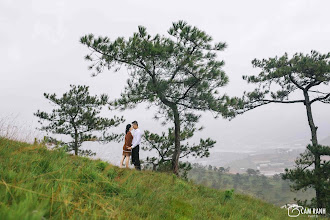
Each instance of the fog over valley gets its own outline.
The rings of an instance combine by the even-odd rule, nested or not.
[[[286,51],[290,56],[297,52],[309,53],[312,49],[324,53],[329,51],[330,24],[329,1],[241,1],[239,5],[233,2],[215,1],[189,1],[189,8],[186,7],[187,1],[169,1],[155,4],[150,1],[122,1],[118,2],[98,1],[92,4],[88,1],[62,1],[47,2],[39,0],[33,1],[13,1],[7,0],[0,3],[0,43],[1,75],[0,98],[1,102],[0,117],[14,118],[26,127],[32,129],[39,126],[33,114],[39,109],[49,111],[52,107],[43,96],[43,92],[61,94],[68,91],[70,84],[90,86],[91,94],[108,94],[111,99],[118,98],[124,87],[128,78],[127,70],[123,68],[117,72],[107,70],[95,77],[91,77],[91,72],[87,68],[89,64],[84,58],[88,51],[78,40],[84,35],[91,33],[114,39],[119,36],[128,37],[141,25],[145,26],[150,33],[165,35],[172,22],[182,20],[205,31],[212,36],[215,42],[226,42],[229,46],[223,51],[218,53],[218,60],[225,60],[224,70],[230,79],[226,87],[219,89],[220,94],[225,93],[231,96],[242,96],[243,92],[253,90],[254,85],[248,85],[241,76],[260,73],[260,69],[252,67],[251,61],[255,58],[260,59],[283,55]],[[223,166],[236,159],[240,159],[254,153],[261,153],[268,150],[285,149],[303,150],[310,141],[310,131],[307,120],[305,105],[299,104],[269,104],[244,113],[231,120],[220,118],[215,119],[211,113],[203,113],[198,125],[206,127],[203,131],[197,132],[189,142],[195,142],[202,138],[209,137],[217,142],[211,150],[210,160],[198,159],[201,163]],[[102,111],[103,116],[123,115],[127,122],[112,130],[116,133],[123,133],[127,123],[137,120],[142,130],[149,130],[155,133],[165,131],[171,124],[164,126],[153,118],[156,108],[146,109],[147,104],[141,104],[134,109],[123,111]],[[320,141],[330,138],[330,105],[315,102],[312,107]],[[123,143],[111,143],[105,144],[86,142],[82,147],[94,150],[98,156],[114,163],[118,163]],[[303,97],[298,90],[292,97]],[[325,86],[323,92],[329,92],[329,87]],[[140,152],[145,156],[150,152]]]

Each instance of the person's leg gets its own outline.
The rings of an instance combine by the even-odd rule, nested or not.
[[[135,165],[136,158],[135,160],[136,156],[136,147],[132,149],[132,156],[131,154],[132,160],[132,164]]]
[[[129,162],[130,156],[126,156],[126,168],[129,168]]]
[[[122,158],[120,162],[120,168],[122,168],[122,167],[125,157],[126,156],[122,155]]]
[[[136,169],[138,170],[142,170],[141,169],[139,157],[139,145],[138,145],[134,148],[136,148],[136,151],[135,164],[134,164]]]

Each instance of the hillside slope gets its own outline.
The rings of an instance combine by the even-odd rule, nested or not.
[[[133,170],[121,169],[104,162],[70,155],[60,150],[51,151],[41,145],[32,145],[0,138],[0,219],[131,219],[245,219],[289,219],[286,210],[245,195],[235,194],[231,196],[227,193],[186,182],[170,174],[145,171],[140,172]]]

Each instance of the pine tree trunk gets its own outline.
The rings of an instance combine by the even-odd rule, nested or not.
[[[175,125],[174,129],[175,143],[175,147],[174,152],[172,158],[172,170],[174,174],[178,176],[179,174],[179,165],[180,149],[180,118],[177,106],[175,103],[171,102],[170,102],[160,94],[159,93],[161,101],[172,110],[174,117],[174,125]]]
[[[156,171],[157,165],[158,164],[153,163],[153,171]]]
[[[174,115],[175,133],[175,148],[174,153],[172,159],[172,170],[174,174],[179,175],[179,165],[180,149],[180,120],[178,111],[177,106],[176,106],[172,108]]]
[[[311,139],[313,146],[317,146],[318,145],[317,132],[317,128],[314,123],[312,112],[311,106],[308,93],[306,92],[304,92],[305,99],[305,103],[307,115],[309,126],[311,131],[312,139]]]
[[[322,195],[322,189],[321,182],[319,181],[321,177],[320,162],[320,155],[318,151],[319,150],[315,150],[313,153],[315,158],[314,164],[315,166],[314,170],[315,174],[315,179],[316,179],[315,183],[316,199],[317,204],[317,208],[322,208],[322,198],[321,193]],[[314,148],[318,149],[317,129],[317,128],[314,123],[311,106],[309,96],[307,91],[304,91],[305,103],[308,121],[311,132],[312,137],[311,141]]]
[[[75,155],[78,155],[78,133],[76,127],[75,130],[75,138],[74,147]]]

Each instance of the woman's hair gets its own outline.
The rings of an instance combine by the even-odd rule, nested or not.
[[[126,127],[126,133],[125,131],[126,135],[128,133],[130,128],[131,128],[131,124],[127,124]]]

